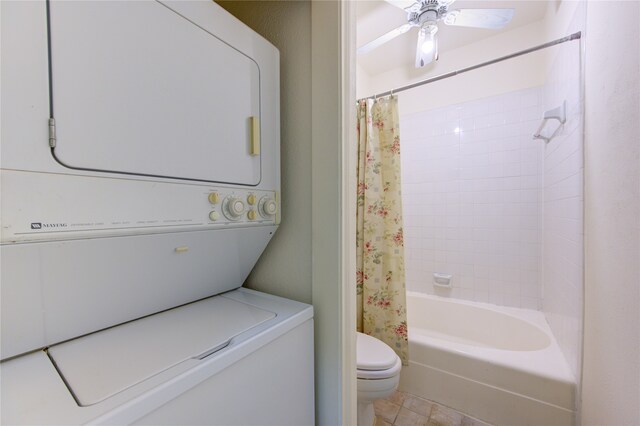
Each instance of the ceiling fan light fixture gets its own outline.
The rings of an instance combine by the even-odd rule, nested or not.
[[[432,37],[430,37],[425,39],[421,46],[421,49],[423,53],[427,54],[433,51],[435,47],[435,42]]]
[[[418,36],[418,42],[416,54],[416,68],[422,67],[435,60],[437,60],[438,56],[437,48],[438,44],[437,35],[438,27],[433,23],[428,23],[420,28]]]
[[[422,54],[423,53],[427,54],[432,52],[436,47],[436,35],[429,32],[425,35],[425,36],[421,46],[420,45],[420,50],[422,50]]]

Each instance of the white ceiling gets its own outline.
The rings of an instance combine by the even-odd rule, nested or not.
[[[500,0],[496,1],[470,0],[458,0],[449,9],[478,8],[515,8],[515,16],[509,24],[501,30],[476,29],[472,28],[452,27],[439,23],[439,50],[441,59],[449,51],[491,36],[495,35],[501,31],[510,31],[517,27],[529,24],[544,18],[548,1],[538,0]],[[359,47],[387,32],[406,23],[406,12],[382,0],[358,0],[356,7],[357,31],[357,46]],[[413,28],[408,32],[399,36],[369,53],[357,57],[358,63],[368,75],[373,76],[401,66],[414,67],[415,53],[417,38],[417,29]]]

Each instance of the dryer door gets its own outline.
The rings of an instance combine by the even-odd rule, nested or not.
[[[260,155],[251,151],[251,131],[260,118],[260,77],[258,64],[251,58],[157,1],[135,2],[50,2],[50,38],[51,50],[52,114],[56,121],[57,142],[53,152],[58,161],[71,168],[234,184],[258,185],[261,175]]]

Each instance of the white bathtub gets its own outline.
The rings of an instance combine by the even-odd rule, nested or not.
[[[574,421],[575,380],[541,312],[528,310],[502,307],[487,304],[453,300],[414,292],[407,292],[407,300],[410,364],[402,369],[399,389],[443,404],[490,423],[498,425],[572,425]]]

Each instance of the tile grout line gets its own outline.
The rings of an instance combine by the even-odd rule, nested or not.
[[[379,407],[376,411],[375,415],[376,421],[376,426],[382,426],[381,422],[395,426],[415,426],[419,425],[442,426],[490,426],[489,424],[451,408],[406,392],[397,391],[389,398],[377,401],[383,401],[387,404],[386,409],[390,407],[393,411],[393,416],[388,410],[385,414],[385,407]],[[404,416],[400,418],[403,409],[414,416]],[[421,403],[426,410],[420,409]]]

